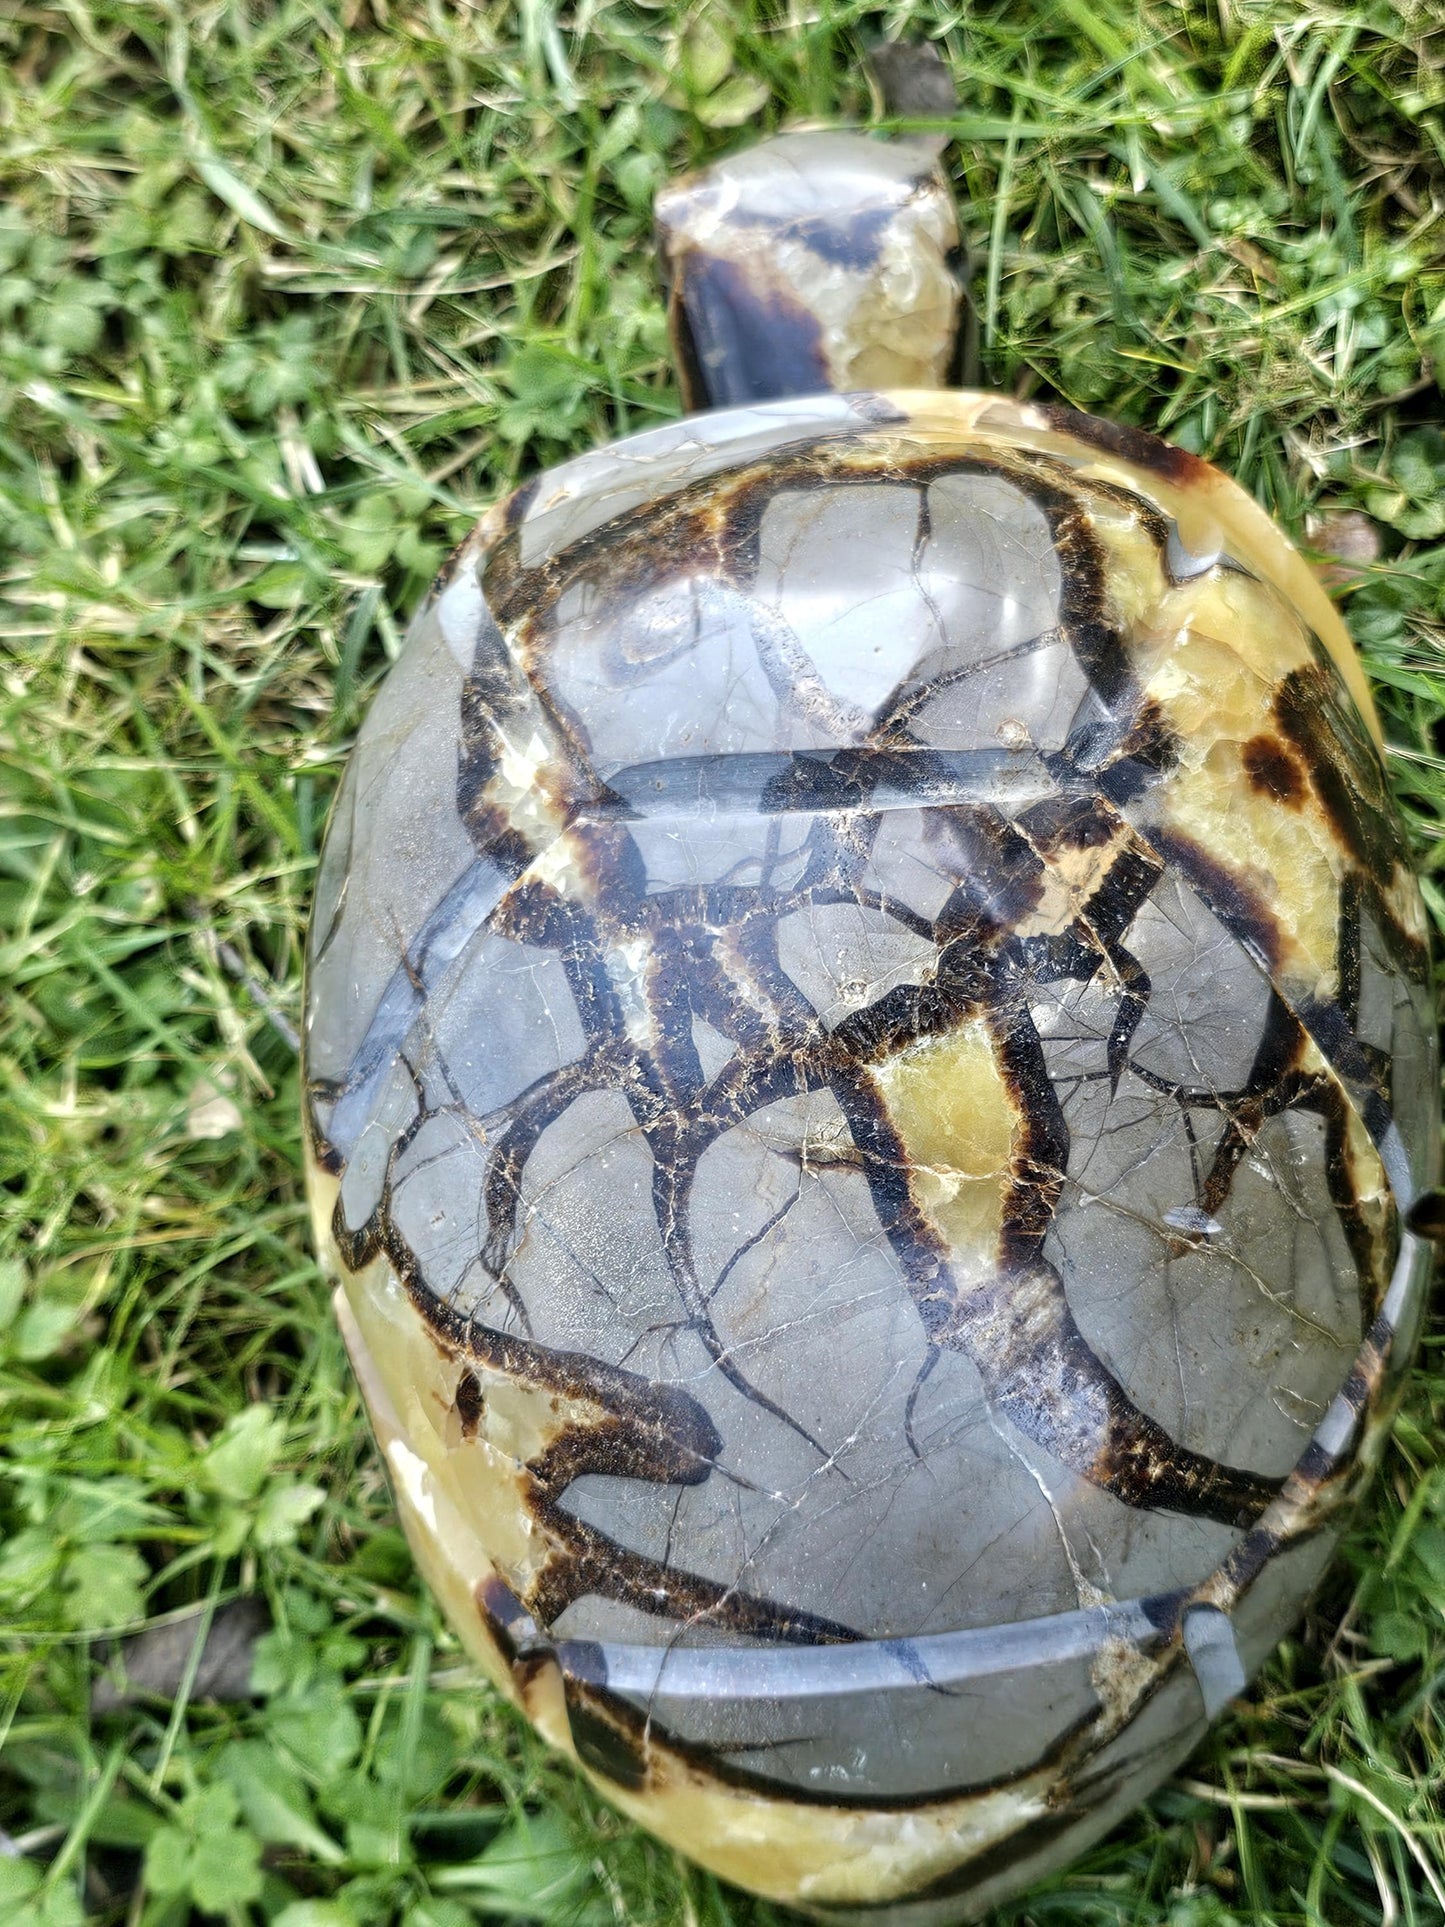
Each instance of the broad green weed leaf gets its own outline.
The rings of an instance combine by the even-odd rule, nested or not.
[[[368,573],[379,571],[390,556],[403,523],[396,508],[384,493],[379,492],[362,500],[339,524],[337,533],[350,561],[358,570]]]
[[[401,1927],[474,1927],[475,1916],[459,1902],[439,1897],[429,1897],[409,1905],[403,1917]]]
[[[465,1891],[485,1897],[487,1913],[508,1919],[577,1920],[591,1878],[585,1862],[580,1861],[571,1834],[559,1816],[550,1813],[520,1818],[502,1831],[480,1856],[466,1865],[436,1870],[432,1884],[453,1891]]]
[[[50,1357],[57,1351],[76,1323],[77,1309],[73,1304],[47,1297],[27,1305],[11,1327],[11,1345],[16,1357],[25,1362],[40,1362]]]
[[[1411,1553],[1425,1570],[1433,1586],[1445,1596],[1445,1529],[1438,1525],[1426,1523],[1417,1529],[1410,1542]]]
[[[267,1697],[303,1690],[318,1671],[318,1657],[314,1640],[277,1627],[257,1640],[251,1668],[251,1686],[254,1691]]]
[[[1432,541],[1445,534],[1445,431],[1432,426],[1416,429],[1402,436],[1389,459],[1390,485],[1367,491],[1364,504],[1370,514],[1391,525],[1409,539]]]
[[[357,1915],[341,1901],[331,1900],[306,1899],[292,1903],[275,1916],[270,1927],[358,1927]],[[465,1927],[473,1927],[470,1918]]]
[[[224,1831],[232,1827],[239,1814],[239,1803],[234,1790],[224,1782],[214,1781],[200,1789],[186,1800],[182,1809],[182,1818],[197,1834]]]
[[[235,1792],[248,1825],[264,1843],[294,1846],[328,1864],[337,1864],[344,1857],[339,1847],[316,1821],[310,1794],[300,1776],[281,1759],[274,1748],[260,1741],[238,1741],[225,1748],[215,1770]]]
[[[228,1421],[220,1437],[203,1458],[203,1475],[209,1488],[223,1497],[240,1503],[255,1498],[284,1445],[285,1425],[265,1404],[251,1405]]]
[[[168,1517],[164,1508],[149,1502],[142,1481],[122,1475],[95,1479],[79,1479],[67,1482],[63,1498],[50,1517],[57,1535],[77,1544],[106,1543],[151,1529]]]
[[[1377,1653],[1398,1661],[1408,1661],[1419,1657],[1428,1650],[1429,1644],[1427,1629],[1415,1614],[1399,1611],[1385,1611],[1374,1618],[1369,1629],[1370,1646]]]
[[[42,1877],[41,1869],[35,1862],[22,1856],[0,1856],[0,1910],[16,1907],[39,1888]]]
[[[0,1546],[0,1596],[8,1593],[23,1599],[48,1580],[60,1564],[60,1550],[52,1533],[37,1527],[27,1527]]]
[[[366,1868],[379,1868],[395,1861],[404,1832],[405,1808],[394,1789],[356,1775],[327,1790],[322,1800],[328,1812],[344,1821],[348,1856],[353,1864]]]
[[[295,1543],[299,1529],[325,1502],[326,1495],[323,1488],[309,1484],[276,1485],[263,1496],[255,1521],[254,1536],[257,1545],[267,1549],[275,1549]]]
[[[753,119],[770,100],[770,88],[758,77],[740,74],[733,76],[694,106],[697,117],[705,126],[722,129],[740,126]]]
[[[263,1882],[260,1867],[260,1842],[249,1833],[235,1828],[223,1831],[203,1833],[195,1843],[188,1875],[188,1885],[197,1905],[208,1912],[220,1913],[254,1899],[260,1894]]]
[[[284,561],[271,564],[261,571],[250,584],[248,592],[251,599],[265,608],[281,610],[292,607],[303,599],[311,580],[309,572],[301,562]]]
[[[147,1845],[144,1862],[147,1880],[153,1891],[163,1896],[187,1894],[206,1912],[225,1912],[257,1897],[263,1884],[260,1862],[261,1845],[254,1835],[234,1824],[240,1810],[236,1794],[227,1783],[215,1781],[185,1799],[175,1820],[157,1830]]]
[[[167,1825],[159,1829],[151,1838],[144,1855],[145,1874],[148,1885],[155,1893],[165,1896],[185,1892],[188,1881],[191,1850],[188,1838],[174,1826]]]
[[[351,1764],[360,1750],[362,1736],[360,1724],[339,1680],[330,1676],[318,1679],[303,1698],[293,1703],[273,1701],[268,1724],[273,1737],[318,1784],[329,1785]]]
[[[67,1622],[79,1630],[94,1631],[127,1625],[143,1617],[144,1610],[143,1586],[148,1576],[144,1559],[132,1545],[99,1545],[81,1547],[67,1562],[63,1582],[67,1597]]]
[[[14,1914],[6,1917],[6,1927],[82,1927],[84,1912],[80,1899],[70,1885],[62,1885],[42,1894],[38,1894]]]
[[[552,439],[564,439],[581,417],[582,401],[594,377],[593,371],[566,350],[548,343],[536,342],[522,348],[510,358],[502,374],[514,398],[502,406],[497,419],[498,432],[507,439],[521,444],[537,433]]]
[[[88,1839],[96,1844],[133,1850],[143,1849],[158,1830],[162,1823],[155,1809],[138,1799],[113,1793],[102,1805],[90,1826]]]
[[[682,72],[688,88],[695,94],[704,95],[711,93],[722,84],[731,71],[734,57],[731,41],[706,14],[702,12],[684,36],[680,49]]]

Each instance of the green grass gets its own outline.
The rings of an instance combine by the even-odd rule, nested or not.
[[[208,1914],[293,1927],[463,1927],[477,1919],[710,1927],[775,1920],[615,1820],[476,1683],[412,1573],[309,1249],[300,1195],[297,1072],[291,1049],[236,965],[295,1023],[304,915],[326,806],[359,718],[437,561],[499,490],[565,453],[676,412],[648,249],[650,194],[664,174],[785,117],[867,112],[857,50],[863,32],[940,33],[964,89],[955,164],[975,261],[985,381],[1155,426],[1238,474],[1300,535],[1311,512],[1363,511],[1379,551],[1343,594],[1383,699],[1396,783],[1439,912],[1445,771],[1445,456],[1432,371],[1445,355],[1445,30],[1429,0],[1301,6],[1286,0],[989,0],[975,7],[711,4],[705,31],[669,7],[430,0],[12,1],[0,25],[0,928],[0,1667],[0,1918],[16,1927],[166,1927]],[[1434,1329],[1372,1505],[1314,1616],[1176,1784],[1011,1922],[1438,1923],[1445,1909],[1440,1690],[1445,1682],[1445,1361]],[[245,1595],[269,1602],[250,1698],[208,1701],[192,1667],[164,1694],[103,1711],[105,1636]]]

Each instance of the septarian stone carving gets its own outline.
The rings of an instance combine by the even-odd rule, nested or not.
[[[314,1211],[355,1361],[417,1557],[481,1665],[622,1807],[727,1877],[835,1920],[949,1921],[977,1911],[1075,1853],[1166,1775],[1298,1615],[1363,1474],[1418,1319],[1427,1262],[1404,1214],[1434,1178],[1437,1085],[1422,909],[1387,798],[1360,667],[1324,595],[1260,510],[1214,470],[1147,437],[974,394],[787,398],[657,429],[553,471],[494,511],[451,559],[367,721],[338,797],[314,907],[306,1049]]]
[[[344,1285],[351,1338],[414,1543],[472,1649],[620,1801],[729,1876],[818,1906],[1013,1884],[1096,1833],[1196,1741],[1205,1710],[1184,1640],[1191,1607],[1225,1607],[1248,1668],[1283,1634],[1331,1551],[1331,1521],[1417,1311],[1424,1265],[1398,1206],[1431,1180],[1435,1080],[1421,913],[1352,691],[1358,669],[1318,641],[1290,597],[1309,584],[1257,511],[1202,463],[993,400],[795,401],[653,432],[557,472],[495,514],[453,559],[368,720],[338,802],[315,910],[307,1053],[318,1231]]]

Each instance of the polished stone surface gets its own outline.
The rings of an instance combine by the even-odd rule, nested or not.
[[[1321,1559],[1304,1559],[1378,1404],[1396,1328],[1414,1331],[1425,1268],[1400,1212],[1434,1178],[1436,1078],[1421,910],[1347,658],[1297,607],[1291,557],[1211,470],[1142,437],[1124,452],[1089,425],[970,396],[788,402],[672,426],[554,472],[493,516],[453,560],[367,720],[338,799],[316,898],[305,1048],[318,1210],[373,1370],[425,1475],[407,1517],[424,1539],[429,1489],[464,1513],[498,1589],[472,1639],[510,1651],[509,1612],[567,1655],[573,1744],[601,1777],[635,1793],[665,1755],[773,1800],[889,1805],[1038,1784],[1109,1748],[1136,1749],[1109,1816],[1153,1784],[1204,1716],[1180,1639],[1188,1599],[1225,1604],[1252,1667],[1295,1618]],[[777,1694],[748,1679],[748,1655],[795,1651],[799,1681],[858,1641],[895,1642],[898,1678]],[[1137,1720],[1162,1680],[1180,1710],[1151,1754]],[[871,1897],[864,1872],[796,1892],[819,1907]],[[650,1649],[725,1667],[676,1679],[636,1658]],[[948,1644],[1017,1627],[1017,1649]]]
[[[949,380],[962,313],[958,227],[950,189],[938,162],[943,140],[934,135],[884,141],[854,130],[790,132],[722,158],[699,172],[668,183],[655,201],[660,263],[668,292],[668,316],[686,407],[700,410],[811,392],[934,387]]]

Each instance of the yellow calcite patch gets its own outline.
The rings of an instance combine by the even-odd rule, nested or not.
[[[1292,671],[1310,666],[1313,660],[1308,634],[1298,617],[1267,584],[1235,573],[1223,572],[1200,577],[1160,596],[1147,626],[1130,638],[1131,653],[1144,665],[1166,661],[1177,649],[1212,642],[1233,657],[1233,691],[1224,699],[1230,710],[1263,719],[1280,680]],[[1199,720],[1208,721],[1210,687],[1201,683]],[[1261,726],[1259,719],[1250,721],[1251,731]],[[1213,691],[1217,704],[1222,692]]]
[[[1391,1187],[1378,1151],[1360,1114],[1352,1102],[1345,1105],[1344,1166],[1370,1238],[1376,1300],[1370,1310],[1377,1310],[1390,1284],[1393,1255],[1394,1207]]]
[[[389,1470],[401,1521],[423,1577],[493,1685],[514,1702],[518,1697],[509,1663],[488,1632],[478,1610],[477,1587],[499,1576],[495,1540],[497,1527],[506,1535],[507,1523],[496,1516],[497,1495],[459,1477],[467,1455],[429,1451],[430,1427],[419,1441],[408,1424],[406,1399],[400,1409],[392,1396],[395,1373],[383,1373],[380,1361],[397,1357],[421,1362],[421,1345],[429,1345],[423,1326],[384,1259],[377,1260],[335,1293],[335,1309],[378,1444]],[[558,1708],[527,1708],[551,1745],[571,1750],[565,1712]],[[433,1394],[440,1393],[441,1362],[434,1346],[429,1346],[435,1364],[426,1377]]]
[[[530,1503],[534,1482],[524,1460],[539,1455],[562,1432],[566,1421],[545,1392],[481,1370],[486,1429],[467,1441],[456,1440],[451,1423],[459,1371],[456,1361],[446,1357],[384,1259],[344,1283],[353,1318],[366,1346],[372,1379],[367,1401],[379,1388],[397,1419],[405,1446],[425,1473],[425,1488],[435,1505],[485,1521],[489,1560],[514,1591],[524,1596],[540,1577],[553,1549],[547,1536],[538,1526]]]
[[[1316,995],[1331,995],[1336,986],[1339,898],[1344,859],[1336,832],[1305,780],[1298,801],[1287,803],[1252,782],[1244,762],[1245,744],[1281,735],[1273,706],[1282,678],[1314,661],[1304,627],[1268,585],[1238,575],[1222,573],[1183,585],[1161,598],[1155,618],[1128,638],[1146,698],[1155,702],[1179,743],[1181,762],[1159,793],[1160,816],[1167,827],[1190,838],[1227,870],[1266,908],[1281,934],[1281,972]]]
[[[826,339],[830,369],[840,389],[909,387],[946,378],[959,305],[958,284],[948,265],[949,252],[958,242],[950,210],[935,206],[915,225],[912,234],[887,233],[884,237],[879,268],[848,313],[841,315]],[[927,246],[920,248],[916,242],[925,235]]]
[[[1318,997],[1332,996],[1336,989],[1341,858],[1329,824],[1311,798],[1294,811],[1250,789],[1238,743],[1220,742],[1173,774],[1162,816],[1171,828],[1185,834],[1245,885],[1270,914],[1280,936],[1279,969],[1282,977]]]
[[[346,1277],[346,1269],[339,1259],[331,1232],[340,1189],[339,1179],[322,1170],[311,1154],[308,1145],[305,1166],[307,1202],[314,1248],[317,1252],[325,1277],[334,1282]]]
[[[1105,588],[1111,620],[1122,632],[1132,632],[1149,619],[1166,593],[1167,585],[1156,542],[1136,515],[1103,500],[1090,505],[1089,529],[1105,553]]]
[[[872,1068],[872,1077],[908,1160],[915,1195],[948,1243],[956,1271],[966,1280],[987,1276],[996,1265],[1019,1117],[1018,1107],[1003,1077],[987,1026],[974,1018],[945,1035],[921,1040]]]

